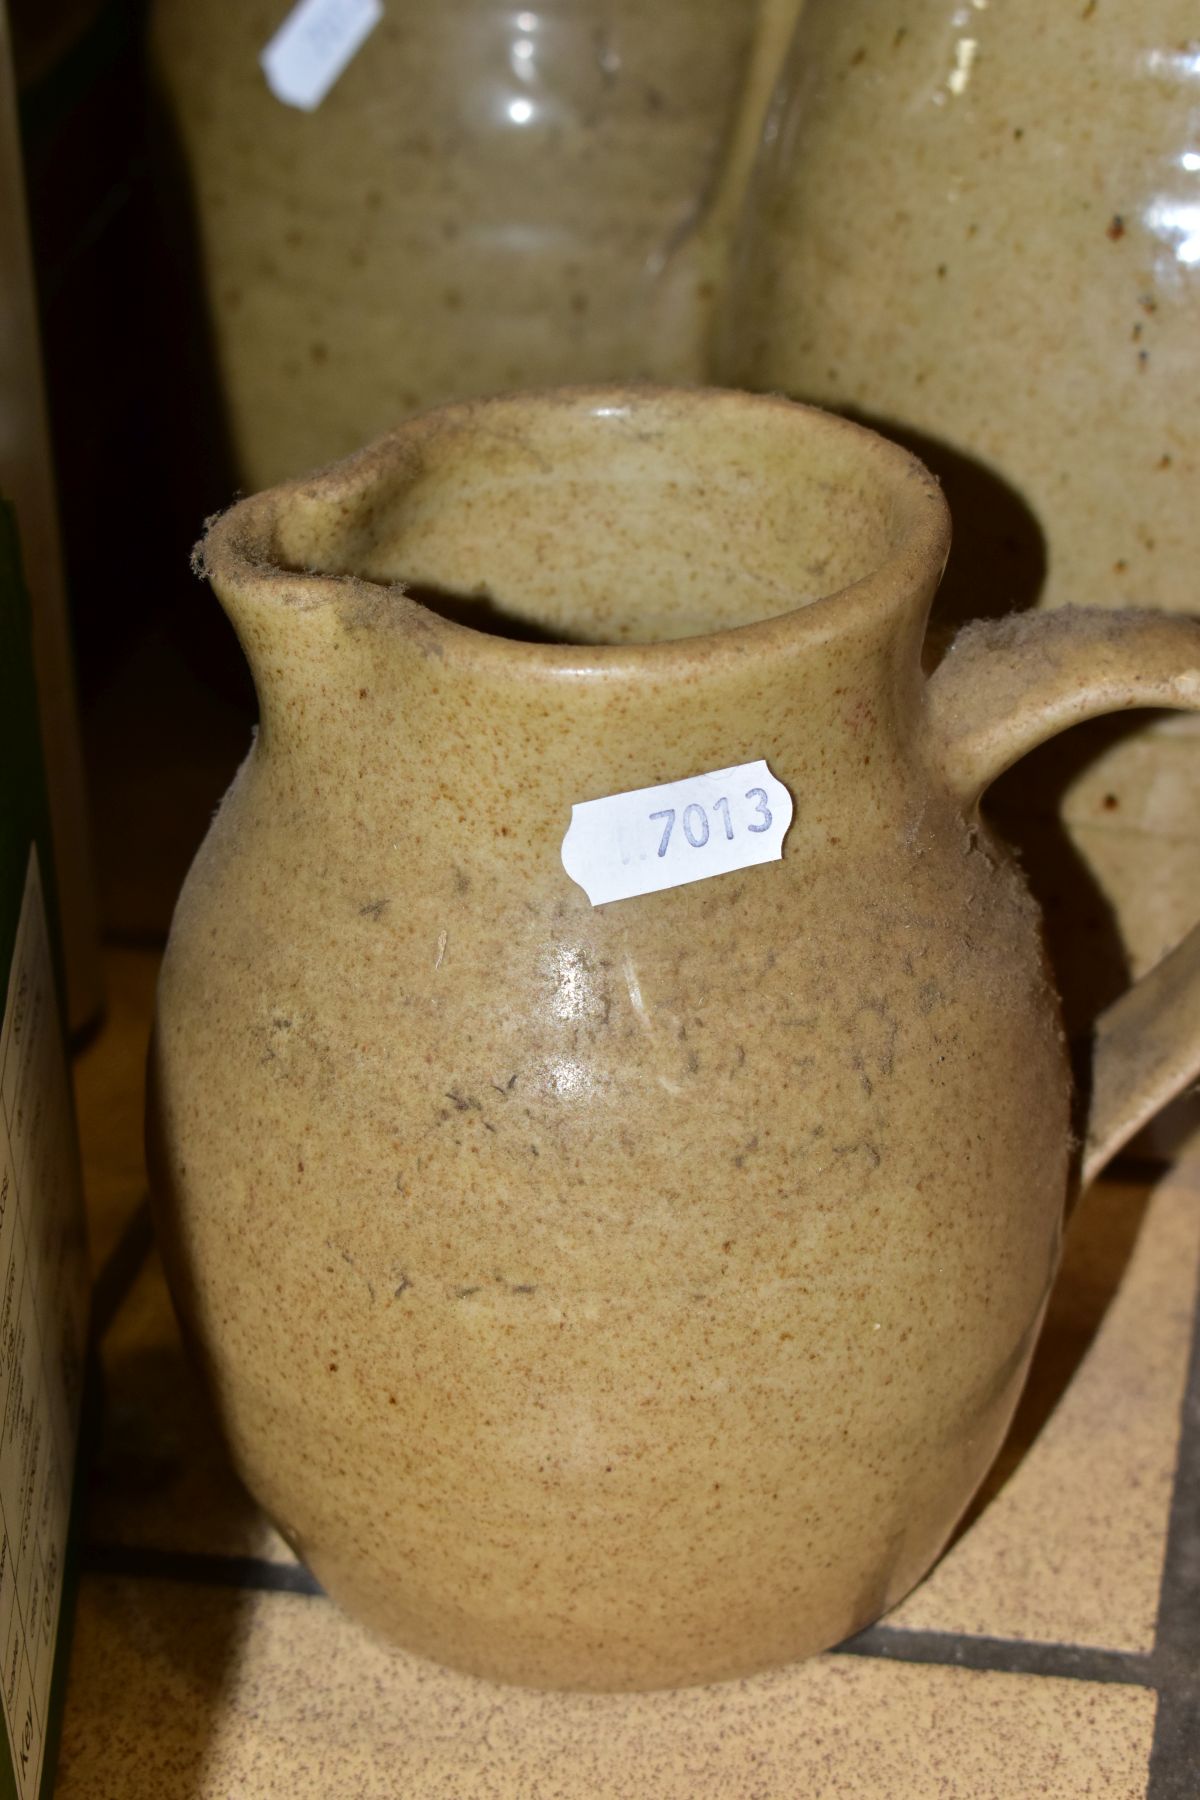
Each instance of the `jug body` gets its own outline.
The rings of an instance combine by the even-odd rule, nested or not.
[[[476,1673],[534,1685],[645,1687],[722,1679],[824,1648],[869,1622],[914,1584],[943,1546],[998,1448],[1020,1389],[1056,1265],[1070,1154],[1068,1066],[1034,910],[1014,863],[950,789],[929,751],[920,635],[948,542],[944,502],[918,463],[868,432],[781,401],[651,392],[468,404],[411,423],[360,459],[238,507],[214,528],[204,556],[257,674],[263,725],[181,895],[162,975],[152,1070],[152,1186],[172,1284],[246,1482],[337,1601],[403,1646]],[[779,861],[593,908],[559,852],[573,803],[760,759],[791,792],[795,813]]]

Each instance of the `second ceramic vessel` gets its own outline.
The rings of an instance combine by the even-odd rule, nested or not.
[[[232,7],[227,0],[154,0],[150,43],[182,186],[166,203],[195,222],[197,260],[237,471],[247,488],[263,486],[350,451],[409,412],[452,398],[574,379],[697,379],[718,272],[723,274],[734,207],[796,0],[543,0],[526,8],[484,0],[394,0],[311,111],[287,104],[268,86],[259,59],[292,7]]]
[[[844,409],[911,444],[943,480],[956,517],[956,544],[939,610],[951,620],[1038,605],[1200,611],[1200,428],[1195,401],[1200,374],[1200,140],[1196,139],[1197,19],[1189,0],[1109,0],[1072,6],[920,0],[806,0],[748,201],[724,322],[720,378]],[[1054,946],[1078,1030],[1121,978],[1121,963],[1147,970],[1196,918],[1200,878],[1200,732],[1189,718],[1095,732],[1046,759],[1004,795],[1047,900],[1063,918]]]

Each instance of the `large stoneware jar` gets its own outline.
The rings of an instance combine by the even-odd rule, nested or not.
[[[1200,708],[1200,621],[1070,612],[970,631],[926,680],[921,639],[949,540],[945,502],[927,470],[897,446],[814,410],[748,395],[615,389],[482,402],[426,414],[340,466],[241,503],[210,529],[202,562],[239,632],[260,689],[262,727],[183,889],[163,968],[152,1066],[151,1165],[158,1221],[176,1297],[247,1482],[336,1600],[402,1645],[487,1676],[540,1685],[634,1687],[716,1680],[819,1650],[868,1622],[911,1587],[943,1546],[1002,1440],[1035,1343],[1075,1174],[1067,1058],[1034,908],[1015,864],[978,818],[980,790],[1023,752],[1075,719],[1139,704]],[[1085,1177],[1200,1066],[1200,935],[1101,1020],[1083,1157]]]
[[[769,123],[744,220],[722,333],[721,378],[818,401],[866,418],[916,447],[945,483],[957,526],[943,607],[956,618],[1036,606],[1200,608],[1200,135],[1200,19],[1189,0],[1083,0],[1067,6],[1028,0],[807,0]],[[1200,891],[1200,736],[1192,719],[1095,733],[1041,760],[1001,800],[1022,825],[1049,899],[1067,909],[1056,937],[1085,1003],[1121,977],[1120,960],[1147,968],[1196,916]],[[1054,823],[1061,803],[1075,849]]]
[[[797,0],[435,0],[391,0],[319,100],[269,81],[260,60],[293,15],[286,0],[154,0],[151,43],[166,128],[176,142],[174,211],[190,206],[197,271],[209,309],[216,368],[238,474],[250,489],[349,452],[417,408],[447,399],[555,381],[642,377],[697,379],[732,206]]]

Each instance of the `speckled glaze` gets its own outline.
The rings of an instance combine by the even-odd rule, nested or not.
[[[1200,41],[1190,0],[1104,0],[1059,8],[1024,0],[982,6],[950,0],[806,0],[750,196],[724,330],[724,374],[886,420],[979,461],[1017,489],[1047,537],[1040,603],[1198,610],[1200,435],[1193,406],[1200,332],[1200,148],[1195,130]],[[983,509],[966,526],[986,539],[1000,567],[1013,558],[1012,519]],[[1024,575],[1010,575],[1015,601]]]
[[[328,472],[241,503],[209,530],[202,561],[241,638],[260,689],[262,728],[182,892],[162,974],[152,1072],[150,1167],[171,1281],[246,1481],[337,1600],[398,1643],[467,1670],[529,1685],[629,1688],[716,1680],[814,1652],[870,1621],[913,1585],[941,1548],[997,1449],[1019,1391],[1056,1264],[1070,1169],[1070,1082],[1034,910],[1014,864],[977,819],[978,792],[1000,768],[1072,719],[1137,702],[1200,706],[1200,627],[1180,619],[1064,615],[970,632],[926,682],[920,641],[949,540],[941,491],[906,451],[813,409],[742,395],[633,389],[520,397],[430,413]],[[797,806],[782,862],[593,910],[559,861],[572,803],[764,756]],[[1182,1039],[1200,1061],[1200,945],[1195,946],[1183,1016],[1143,985],[1115,1010],[1097,1069],[1091,1169],[1180,1081]]]
[[[265,486],[354,450],[411,411],[450,399],[567,380],[700,379],[709,313],[745,173],[798,0],[541,0],[531,9],[495,0],[390,0],[382,19],[313,114],[285,106],[269,92],[258,59],[292,1],[153,0],[152,59],[194,207],[198,255],[236,467],[248,488]]]
[[[718,378],[848,410],[914,445],[944,480],[961,529],[945,595],[957,617],[1037,604],[1200,611],[1200,427],[1195,399],[1200,373],[1200,139],[1197,134],[1200,23],[1191,0],[1084,0],[1066,6],[1009,0],[807,0],[754,179],[723,322]],[[1112,950],[1140,974],[1197,919],[1200,888],[1200,721],[1188,718],[1090,738],[1090,750],[1046,761],[1003,797],[1045,879],[1047,902],[1068,908],[1076,927],[1055,948],[1082,1026],[1107,986],[1087,964],[1120,927]],[[1081,858],[1060,846],[1059,813]]]

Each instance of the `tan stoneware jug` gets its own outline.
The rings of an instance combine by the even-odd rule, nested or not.
[[[981,790],[1028,748],[1081,718],[1140,705],[1200,709],[1200,623],[1180,617],[1067,612],[969,628],[929,680],[921,672],[922,633],[950,540],[941,490],[909,453],[852,424],[786,401],[717,392],[627,389],[552,393],[456,406],[421,417],[336,467],[242,502],[211,526],[200,559],[242,640],[259,688],[262,727],[184,886],[163,968],[152,1066],[151,1157],[157,1214],[174,1291],[247,1484],[337,1601],[402,1647],[501,1681],[617,1689],[716,1681],[823,1649],[872,1620],[914,1585],[942,1548],[1003,1439],[1042,1320],[1068,1197],[1200,1064],[1200,939],[1190,938],[1099,1021],[1083,1143],[1073,1140],[1072,1079],[1035,913],[1016,865],[978,815]]]

